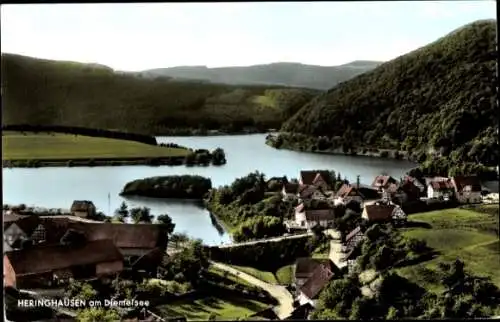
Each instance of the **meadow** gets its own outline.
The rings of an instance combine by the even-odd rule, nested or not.
[[[474,209],[467,209],[455,208],[410,215],[409,220],[416,227],[404,229],[404,235],[415,238],[425,240],[429,246],[438,252],[438,256],[431,260],[414,265],[396,269],[398,273],[406,277],[429,290],[436,291],[442,291],[439,281],[440,277],[437,265],[442,262],[449,262],[458,258],[464,261],[468,271],[477,275],[491,278],[492,282],[500,287],[500,243],[497,230],[498,224],[498,205],[483,205]]]
[[[188,150],[181,148],[176,148],[156,146],[125,140],[84,136],[80,135],[57,133],[36,133],[2,132],[3,156],[3,160],[51,160],[106,159],[148,158],[169,157],[182,157],[188,154]]]

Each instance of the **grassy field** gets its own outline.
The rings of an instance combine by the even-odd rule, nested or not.
[[[210,266],[209,268],[209,272],[218,276],[226,279],[231,281],[232,282],[240,284],[251,287],[254,287],[254,285],[234,275],[220,269],[214,266]]]
[[[488,205],[475,211],[456,208],[411,215],[408,221],[420,223],[423,227],[409,228],[403,233],[407,236],[425,240],[430,247],[439,252],[439,256],[432,260],[415,265],[396,269],[400,274],[425,287],[429,290],[436,291],[440,290],[437,266],[439,262],[449,262],[459,258],[465,262],[467,270],[475,274],[490,277],[494,283],[500,287],[500,243],[495,231],[498,219],[498,205]],[[495,216],[495,206],[497,211]]]
[[[183,156],[189,152],[185,149],[154,146],[136,142],[124,140],[55,133],[51,134],[43,133],[26,133],[26,135],[16,132],[6,132],[2,134],[3,152],[3,160],[10,160],[62,159],[64,160],[83,159],[90,159],[109,158],[113,159],[128,158],[142,158]]]
[[[286,265],[277,270],[275,273],[269,271],[265,271],[259,270],[255,268],[247,266],[243,266],[231,265],[232,267],[241,271],[257,278],[265,282],[272,284],[291,284],[293,281],[294,264],[289,264],[291,265]]]
[[[176,301],[168,304],[156,307],[156,309],[162,317],[174,317],[185,316],[188,321],[207,321],[211,315],[215,315],[216,320],[234,321],[241,318],[245,318],[266,308],[270,305],[254,300],[232,297],[215,297],[211,296],[209,297],[197,298],[193,299]]]

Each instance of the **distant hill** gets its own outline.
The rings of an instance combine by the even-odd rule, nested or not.
[[[498,107],[495,101],[495,35],[495,21],[485,20],[467,25],[424,47],[385,63],[373,70],[343,83],[314,98],[284,124],[281,131],[296,134],[304,134],[303,139],[282,136],[283,147],[309,149],[328,149],[341,146],[348,150],[354,147],[384,147],[404,150],[414,154],[419,161],[424,161],[430,152],[435,152],[444,158],[440,161],[480,163],[491,166],[499,164],[498,133]],[[309,137],[313,141],[307,141],[304,137]]]
[[[142,75],[148,77],[166,76],[176,78],[204,80],[209,82],[216,83],[239,85],[252,84],[267,84],[309,88],[324,90],[328,89],[340,83],[365,72],[371,70],[383,62],[369,61],[354,61],[345,65],[326,67],[322,66],[308,65],[297,63],[275,63],[263,65],[257,65],[245,67],[232,67],[210,68],[203,66],[182,66],[149,70],[139,73]]]
[[[173,80],[168,77],[149,79],[135,76],[129,73],[117,72],[108,67],[96,64],[87,64],[39,59],[11,54],[1,54],[2,110],[3,124],[58,125],[89,127],[130,131],[148,134],[169,134],[178,129],[197,129],[222,130],[231,132],[241,130],[244,126],[261,130],[280,127],[283,121],[292,115],[303,105],[320,92],[316,90],[275,86],[236,86],[216,84],[208,84],[195,80],[183,81]]]

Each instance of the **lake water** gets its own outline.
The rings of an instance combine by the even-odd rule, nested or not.
[[[368,157],[318,154],[273,149],[265,144],[265,133],[251,135],[196,137],[159,137],[158,142],[166,143],[171,142],[194,148],[203,148],[211,150],[220,147],[224,149],[228,163],[219,167],[212,166],[206,167],[167,166],[155,167],[142,166],[49,168],[25,168],[3,169],[3,203],[33,205],[50,208],[69,208],[74,200],[92,200],[99,210],[108,214],[116,209],[124,199],[118,195],[125,184],[132,180],[151,176],[193,174],[209,177],[215,187],[231,183],[235,179],[257,170],[263,173],[268,177],[279,176],[297,177],[300,169],[332,169],[354,182],[359,174],[361,183],[370,184],[374,177],[382,172],[386,172],[397,179],[416,164],[406,161],[372,158]],[[155,215],[168,213],[176,224],[176,232],[186,232],[190,237],[200,238],[207,244],[212,245],[230,241],[229,236],[215,227],[208,212],[199,205],[189,201],[171,201],[143,198],[127,198],[127,203],[131,206],[148,206]],[[111,197],[108,207],[108,193]]]

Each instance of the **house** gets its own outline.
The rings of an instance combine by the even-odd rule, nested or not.
[[[304,170],[300,171],[299,180],[300,185],[312,185],[324,191],[331,191],[332,189],[330,186],[330,172],[326,170],[321,170],[317,171],[313,170]]]
[[[482,189],[480,181],[477,176],[456,176],[451,178],[451,182],[453,186],[455,191],[455,195],[457,199],[460,203],[480,203],[482,200],[482,194],[481,196]]]
[[[305,283],[313,274],[315,270],[319,265],[323,264],[328,266],[334,264],[328,259],[319,259],[308,257],[304,257],[300,258],[297,258],[294,269],[294,284],[296,289],[300,289]]]
[[[343,184],[337,192],[336,195],[336,199],[340,201],[344,204],[347,204],[348,201],[354,200],[358,202],[362,205],[365,197],[364,196],[359,190],[358,186],[354,186],[349,184]]]
[[[405,178],[405,182],[410,182],[414,184],[419,190],[422,193],[424,193],[426,189],[425,183],[424,185],[419,179],[418,179],[414,177],[410,176],[407,175]]]
[[[365,205],[362,214],[362,218],[370,222],[387,222],[391,221],[399,223],[403,223],[406,222],[407,216],[399,206],[392,204],[385,204],[375,203],[377,204]]]
[[[427,197],[435,199],[448,199],[455,195],[455,189],[450,179],[446,178],[446,180],[434,179],[436,180],[430,180],[428,184],[427,191]]]
[[[4,251],[10,251],[16,249],[20,249],[22,245],[23,240],[29,240],[40,222],[39,216],[33,215],[18,215],[13,213],[11,214],[7,214],[3,216],[4,224]]]
[[[96,215],[96,208],[92,201],[84,200],[75,200],[72,205],[70,209],[71,213],[75,216],[86,218],[87,217],[91,217]]]
[[[328,192],[326,192],[319,188],[313,185],[299,185],[297,193],[297,197],[301,200],[318,199],[324,200],[328,199],[329,195]]]
[[[288,200],[292,200],[297,199],[297,198],[299,195],[299,184],[297,183],[285,183],[284,185],[283,183],[282,193],[283,199],[284,201]]]
[[[299,290],[299,294],[297,298],[300,305],[304,305],[308,303],[312,306],[315,307],[317,303],[317,297],[322,289],[325,287],[334,276],[334,274],[328,265],[320,264],[314,271],[311,277],[301,286]]]
[[[376,176],[372,184],[372,186],[380,191],[389,187],[390,184],[397,184],[398,182],[397,180],[390,176],[386,175],[380,175]]]
[[[49,285],[58,280],[66,280],[70,278],[79,279],[88,279],[105,276],[115,275],[121,272],[123,268],[123,258],[121,254],[114,244],[112,240],[105,239],[86,243],[86,244],[80,247],[72,247],[61,245],[43,245],[23,250],[19,250],[8,252],[4,254],[4,268],[5,280],[12,284],[13,287],[30,287],[27,285],[45,280]]]
[[[332,226],[335,218],[334,210],[333,208],[321,209],[307,209],[302,202],[295,209],[295,222],[298,226],[303,227],[309,229],[317,225],[324,227]]]
[[[349,233],[345,238],[343,242],[342,251],[346,253],[350,252],[358,245],[364,240],[365,236],[360,226],[358,226]]]
[[[401,198],[400,202],[403,203],[408,201],[412,201],[417,200],[422,196],[423,196],[425,189],[426,188],[415,179],[410,179],[412,178],[407,177],[399,187],[399,190],[401,194]]]

